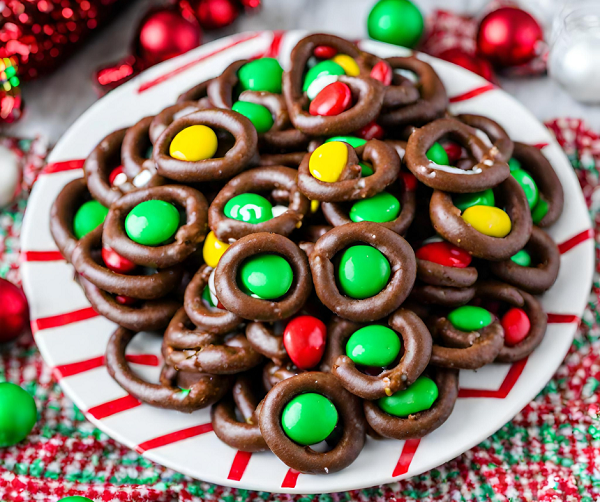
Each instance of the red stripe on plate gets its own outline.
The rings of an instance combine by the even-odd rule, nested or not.
[[[394,469],[392,476],[394,477],[402,475],[408,472],[408,470],[411,464],[420,442],[420,439],[410,439],[405,441],[402,450],[400,457]]]
[[[265,52],[263,57],[270,57],[275,58],[278,56],[282,39],[285,32],[280,30],[275,30],[277,31],[273,31],[273,39],[270,45],[268,50]]]
[[[238,451],[235,456],[227,479],[236,481],[240,481],[242,478],[252,455],[251,452]]]
[[[499,389],[498,390],[478,389],[459,389],[458,398],[492,398],[505,399],[517,382],[526,365],[528,358],[527,358],[512,364]]]
[[[161,436],[152,439],[141,443],[134,448],[140,455],[146,451],[171,444],[186,439],[198,436],[213,431],[212,423],[206,423],[177,431]]]
[[[99,315],[94,311],[92,307],[86,307],[86,308],[71,312],[48,317],[36,319],[31,321],[31,328],[34,333],[38,331],[58,327],[93,318]]]
[[[558,245],[559,253],[563,254],[567,252],[579,244],[585,241],[594,237],[594,231],[590,228],[578,234],[564,242]]]
[[[75,375],[100,367],[104,365],[104,355],[86,360],[62,365],[59,365],[53,368],[53,375],[58,380],[67,377]],[[131,363],[140,365],[157,367],[160,362],[158,356],[151,354],[132,354],[130,355],[126,355],[126,360]]]
[[[101,419],[106,418],[141,405],[141,401],[130,395],[125,396],[93,407],[87,410],[87,414],[88,414],[97,419]]]
[[[21,260],[25,262],[39,262],[60,261],[64,261],[64,258],[60,252],[61,251],[55,250],[57,251],[25,251],[21,252]]]
[[[560,324],[579,323],[580,319],[578,316],[570,314],[565,314],[547,313],[547,322],[551,324]]]
[[[42,174],[50,174],[67,171],[73,170],[82,169],[86,159],[75,159],[71,160],[51,163],[47,164],[42,171]]]
[[[496,88],[493,84],[489,83],[485,85],[459,95],[448,98],[450,103],[454,103],[468,100],[492,90]]]
[[[287,472],[282,483],[281,487],[284,488],[295,488],[297,481],[300,472],[290,468]]]
[[[189,62],[153,80],[141,84],[137,91],[139,93],[144,92],[162,83],[183,72],[201,62],[215,55],[231,48],[244,42],[257,38],[262,35],[262,31],[254,34],[244,36],[236,39],[224,46],[209,53],[201,55],[196,59]]]
[[[536,148],[541,150],[542,149],[549,145],[550,144],[546,142],[542,142],[542,143],[533,144],[532,146]]]

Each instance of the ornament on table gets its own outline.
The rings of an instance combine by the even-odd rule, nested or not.
[[[0,304],[2,307],[0,310],[0,343],[4,343],[14,341],[26,330],[29,323],[29,312],[27,300],[22,290],[12,283],[4,279],[0,279]]]
[[[94,82],[101,94],[110,91],[151,66],[184,53],[199,46],[202,41],[202,29],[209,30],[223,28],[235,21],[242,11],[251,12],[257,10],[261,5],[261,0],[180,0],[169,5],[151,8],[141,20],[134,34],[129,54],[120,61],[98,69],[94,76]]]
[[[424,22],[422,14],[416,5],[409,0],[379,0],[374,6],[369,14],[367,24],[369,36],[375,40],[411,48],[415,47],[419,42],[422,37],[424,29]]]
[[[600,60],[600,4],[596,0],[592,1],[579,0],[567,4],[557,17],[554,23],[549,60],[549,68],[550,76],[560,84],[573,98],[584,103],[595,104],[600,103],[600,68],[598,64]]]

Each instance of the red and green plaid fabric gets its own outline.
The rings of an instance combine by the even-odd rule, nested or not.
[[[491,437],[457,458],[422,475],[396,483],[358,491],[319,495],[281,495],[228,488],[194,480],[153,463],[111,439],[94,427],[62,392],[43,362],[31,336],[25,337],[0,355],[0,378],[20,384],[36,398],[39,412],[38,423],[27,440],[13,447],[0,450],[0,501],[55,501],[66,496],[80,494],[99,501],[139,502],[144,501],[193,501],[254,502],[277,500],[330,502],[335,501],[499,501],[592,502],[600,499],[600,406],[597,393],[600,382],[600,283],[597,275],[584,318],[567,358],[543,391],[513,420]],[[598,236],[600,229],[600,139],[580,120],[560,119],[547,124],[565,150],[578,174]],[[0,213],[0,275],[18,283],[19,230],[27,199],[25,190],[20,200]],[[27,144],[12,142],[14,148],[29,148]]]

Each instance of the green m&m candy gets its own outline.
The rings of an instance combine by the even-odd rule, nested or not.
[[[359,166],[361,167],[361,177],[366,177],[370,176],[375,173],[372,167],[372,166],[368,164],[363,162],[359,162]]]
[[[35,402],[32,396],[18,385],[8,382],[4,382],[0,384],[0,446],[2,448],[14,445],[22,441],[30,433],[36,422],[37,418],[37,411]]]
[[[529,267],[531,264],[532,260],[530,254],[525,250],[523,249],[519,251],[516,254],[511,257],[511,260],[518,265],[525,267]]]
[[[227,202],[224,208],[224,212],[227,217],[248,223],[255,224],[267,221],[273,218],[273,206],[266,198],[260,195],[252,193],[247,193],[235,196]]]
[[[179,226],[180,216],[176,207],[171,203],[159,200],[149,200],[141,203],[134,207],[127,216],[125,220],[125,229],[127,234],[131,240],[139,244],[150,246],[156,246],[169,240],[176,232]]]
[[[408,47],[415,47],[419,41],[423,33],[424,27],[424,20],[422,15],[418,8],[409,0],[379,0],[372,9],[368,17],[367,24],[369,36],[373,39],[392,44]]]
[[[511,158],[508,162],[509,167],[511,172],[522,169],[521,168],[521,163],[515,158]]]
[[[283,71],[278,61],[273,58],[259,58],[244,65],[239,69],[238,74],[239,81],[243,90],[263,91],[280,94],[282,87],[282,77]]]
[[[465,305],[454,310],[448,315],[448,319],[456,329],[467,332],[479,330],[491,324],[493,319],[491,313],[485,309],[477,306]]]
[[[454,205],[463,212],[470,207],[475,206],[485,206],[494,207],[495,203],[495,197],[492,189],[487,189],[480,192],[467,193],[454,196],[453,201]]]
[[[367,141],[364,139],[352,136],[337,136],[326,139],[324,143],[327,143],[337,141],[341,141],[347,143],[354,148],[357,148],[364,145]]]
[[[281,421],[283,430],[288,437],[297,443],[304,445],[310,445],[318,443],[330,436],[338,422],[338,413],[336,408],[330,400],[321,394],[313,393],[306,393],[298,396],[291,400],[285,407],[282,413]]]
[[[93,502],[92,499],[86,498],[88,497],[78,496],[70,496],[61,499],[57,502]]]
[[[244,261],[240,268],[239,277],[243,289],[247,291],[251,295],[263,299],[275,299],[284,295],[291,287],[293,280],[293,272],[289,263],[282,257],[278,255],[265,253],[253,256]]]
[[[533,208],[532,212],[531,212],[533,223],[537,225],[541,220],[545,217],[549,210],[549,204],[543,199],[539,198],[537,204]]]
[[[202,299],[207,302],[207,304],[211,307],[215,307],[217,306],[213,303],[208,284],[203,290],[202,295]]]
[[[370,325],[359,329],[351,335],[346,345],[346,353],[349,358],[357,364],[367,366],[383,367],[392,363],[396,358],[400,352],[401,344],[400,339],[395,331],[386,326],[378,325]]]
[[[349,215],[350,219],[355,222],[367,221],[381,223],[392,221],[398,217],[401,207],[400,203],[397,198],[387,192],[381,192],[370,198],[361,200],[353,204],[350,210]]]
[[[340,260],[338,278],[342,292],[351,298],[360,299],[371,297],[379,293],[387,284],[391,274],[391,268],[388,260],[379,250],[371,246],[365,245],[357,245],[349,248],[344,252]]]
[[[274,122],[271,112],[264,106],[259,104],[243,101],[238,101],[232,105],[232,110],[243,115],[249,119],[255,127],[258,134],[262,134],[270,130]]]
[[[77,211],[74,217],[73,224],[73,232],[77,239],[81,239],[90,232],[103,223],[109,210],[97,201],[93,200],[84,203]]]
[[[439,165],[449,165],[450,161],[448,156],[445,150],[440,143],[436,142],[429,149],[426,154],[427,158],[431,161]]]
[[[345,75],[345,71],[340,65],[333,61],[329,60],[325,60],[318,63],[316,65],[309,69],[306,75],[303,86],[303,92],[306,92],[310,86],[316,79],[324,76],[328,76],[332,75],[337,76]]]
[[[436,383],[426,376],[420,376],[411,386],[406,389],[398,391],[392,395],[381,398],[377,401],[379,407],[384,411],[389,414],[400,417],[405,417],[431,408],[438,397],[438,389]]]
[[[534,208],[538,202],[539,192],[536,184],[534,180],[529,173],[521,169],[511,171],[511,174],[517,181],[523,189],[530,209]]]

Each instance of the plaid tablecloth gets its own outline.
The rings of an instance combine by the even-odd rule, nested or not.
[[[588,306],[568,356],[553,378],[535,400],[498,432],[461,456],[422,475],[397,483],[344,493],[317,495],[281,495],[228,488],[194,480],[153,463],[111,439],[93,426],[64,394],[43,362],[31,336],[26,336],[0,354],[0,378],[20,384],[35,397],[39,412],[37,425],[25,441],[13,447],[0,450],[0,501],[55,501],[66,496],[80,494],[99,501],[209,501],[240,502],[280,500],[331,502],[351,500],[366,501],[392,500],[399,501],[575,501],[592,502],[600,499],[600,406],[597,393],[600,382],[600,283],[596,276]],[[547,124],[565,150],[580,180],[595,226],[597,244],[600,227],[600,138],[579,120],[560,119]],[[12,206],[0,212],[0,275],[18,283],[19,231],[28,196],[25,188],[22,197]],[[39,166],[43,150],[39,144],[4,139],[5,144],[21,151],[26,165],[26,189]]]

